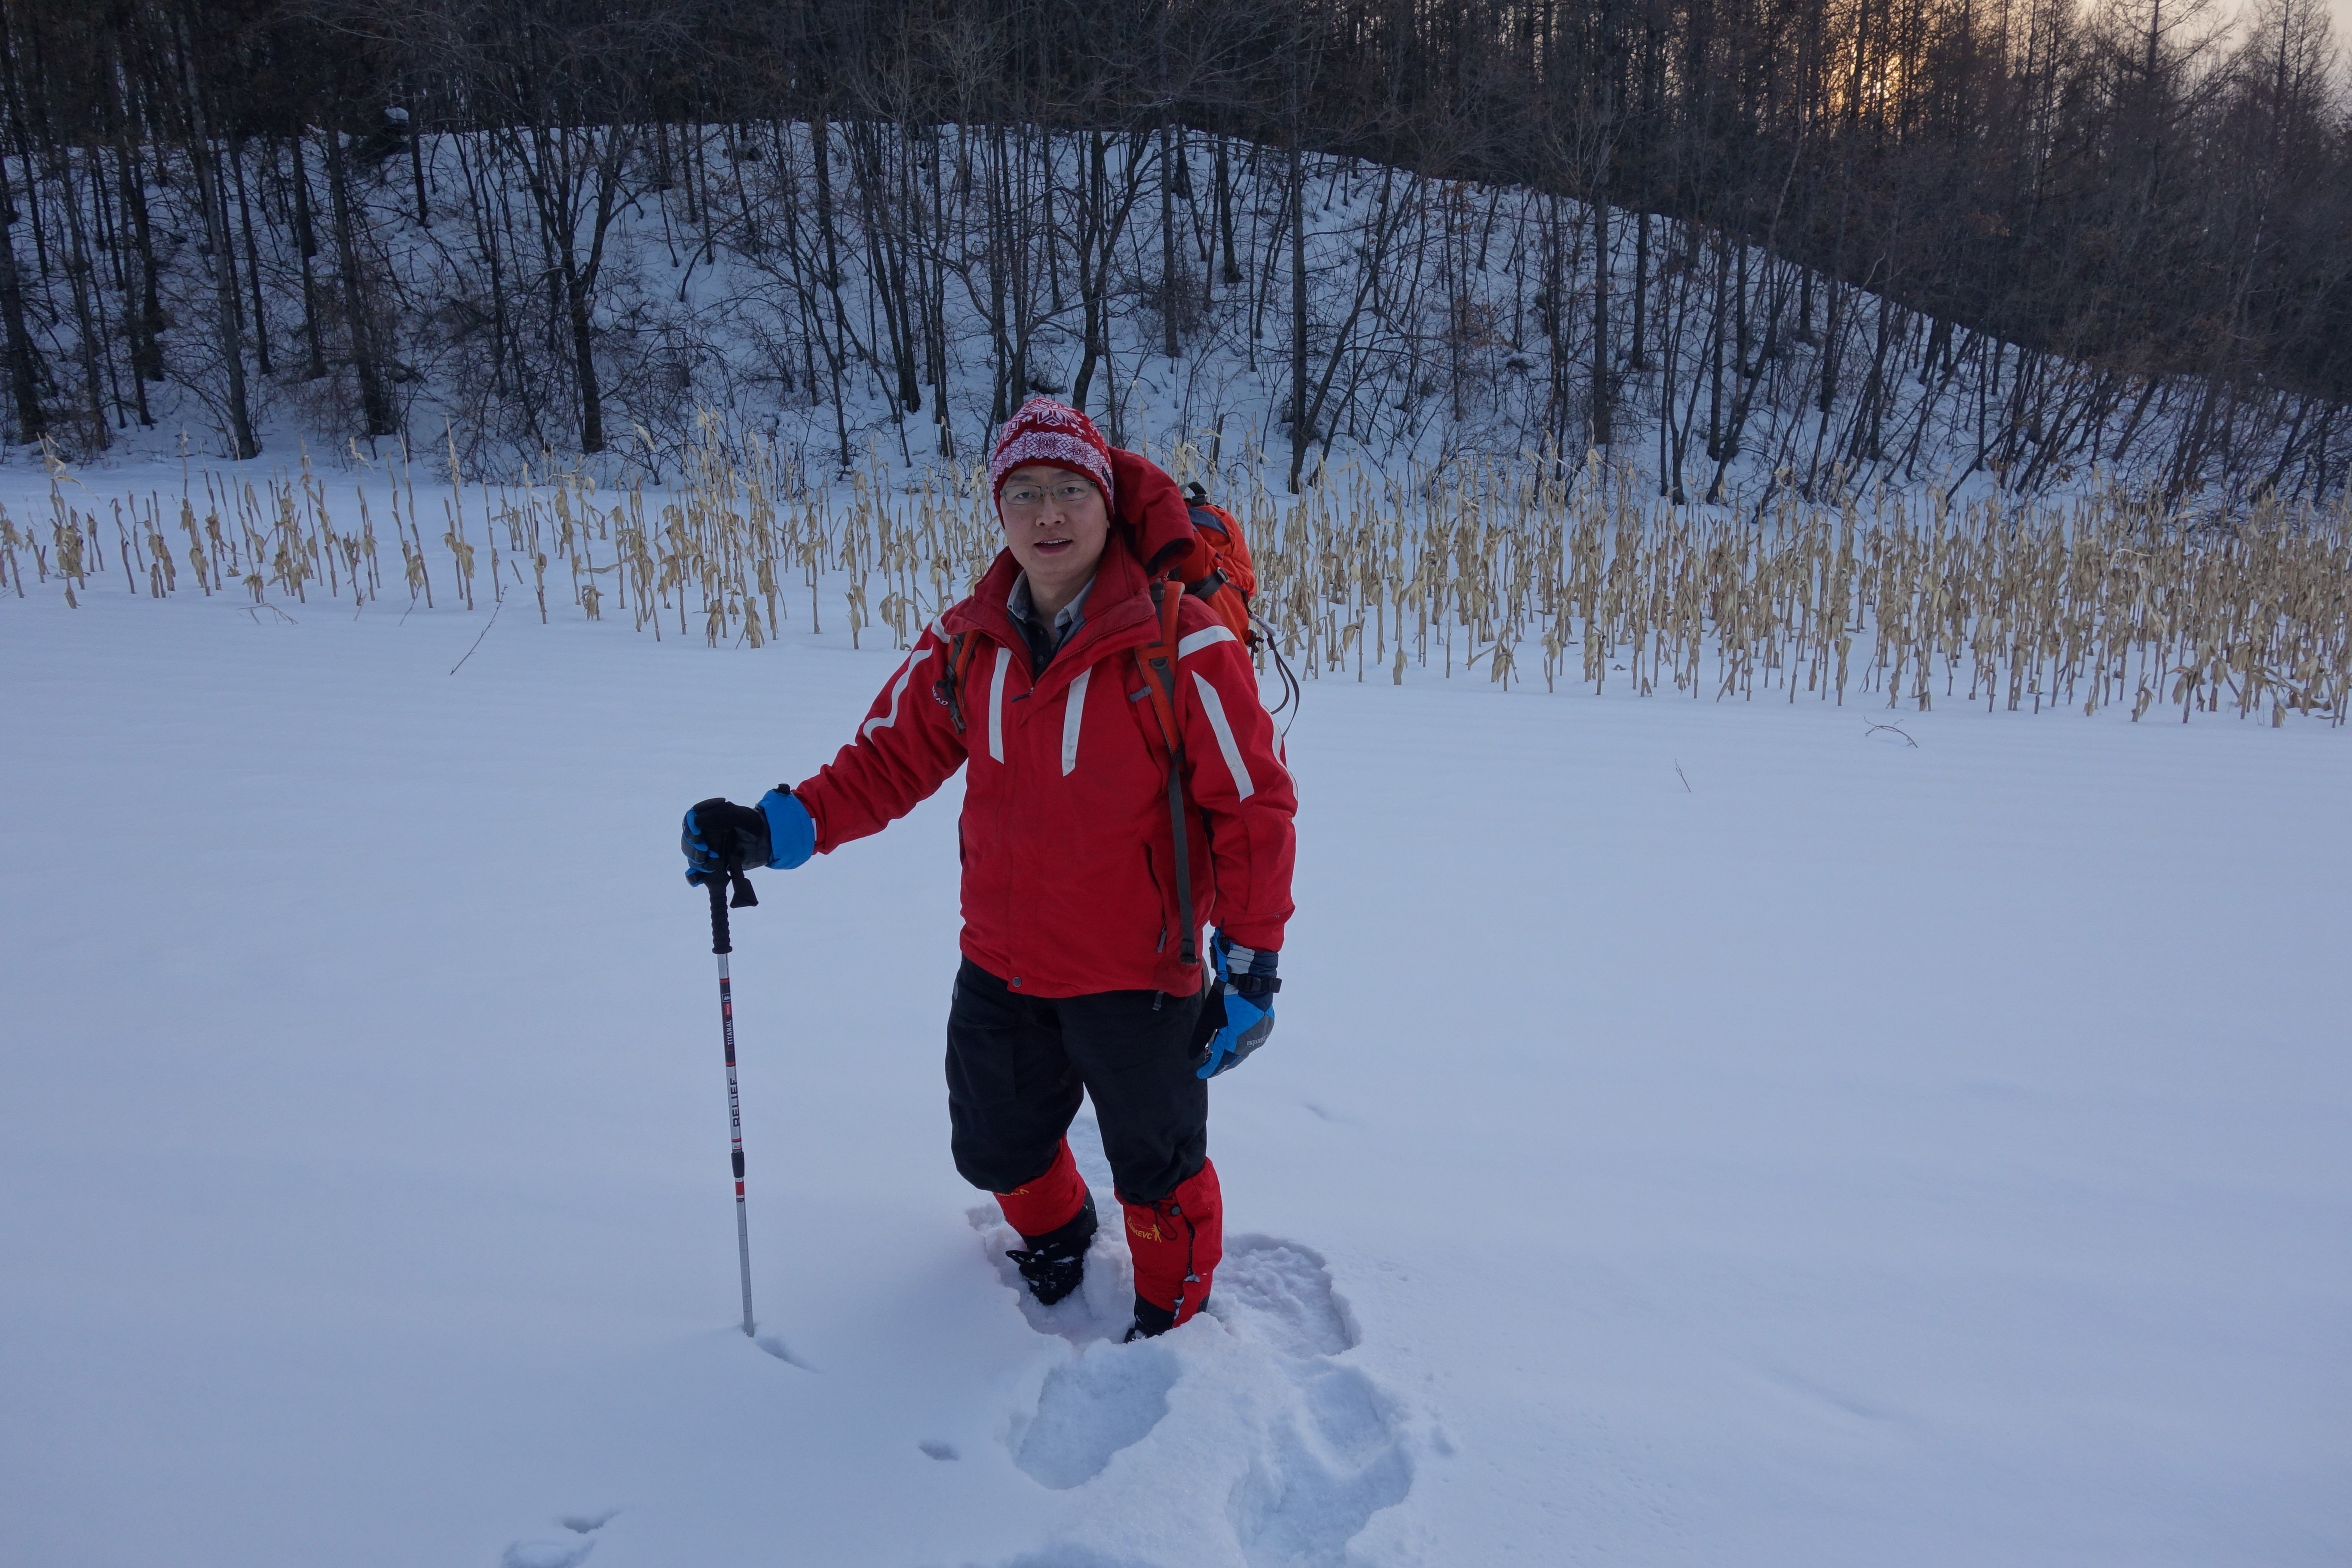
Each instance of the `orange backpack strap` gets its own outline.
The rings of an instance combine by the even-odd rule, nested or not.
[[[1159,639],[1136,650],[1150,700],[1169,752],[1168,792],[1181,928],[1180,958],[1188,966],[1198,963],[1198,937],[1191,884],[1187,826],[1182,790],[1183,752],[1175,708],[1176,678],[1179,657],[1178,618],[1184,595],[1168,592],[1165,579],[1154,578],[1150,590],[1159,618]]]
[[[1183,595],[1166,591],[1169,584],[1165,578],[1153,580],[1149,587],[1159,622],[1159,638],[1137,650],[1137,657],[1162,737],[1171,756],[1181,749],[1181,736],[1174,710],[1174,679],[1179,655],[1178,619]]]
[[[955,732],[962,737],[966,728],[961,706],[961,699],[969,669],[978,652],[978,640],[969,631],[951,635],[941,676],[933,688],[933,698],[948,709]]]

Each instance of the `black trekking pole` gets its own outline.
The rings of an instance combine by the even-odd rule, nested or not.
[[[748,879],[738,867],[730,866],[724,874],[697,874],[709,889],[713,952],[717,962],[728,1091],[740,1277],[743,1333],[748,1337],[754,1335],[742,1144],[729,957],[731,950],[727,885],[732,883],[732,907],[755,907],[758,900]]]

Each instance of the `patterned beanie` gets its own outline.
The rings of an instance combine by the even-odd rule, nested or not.
[[[1043,396],[1030,399],[1001,429],[990,461],[991,499],[1001,501],[1001,492],[1012,469],[1028,464],[1052,465],[1089,478],[1102,492],[1107,507],[1115,500],[1110,447],[1085,412]]]

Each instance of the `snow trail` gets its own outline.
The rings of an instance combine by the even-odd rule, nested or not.
[[[1034,1301],[1003,1253],[1021,1241],[991,1205],[974,1205],[967,1214],[1027,1322],[1039,1332],[1068,1340],[1076,1353],[1046,1373],[1032,1410],[1014,1413],[1006,1432],[1018,1468],[1056,1491],[1086,1488],[1116,1466],[1146,1483],[1194,1471],[1210,1453],[1229,1490],[1218,1532],[1186,1548],[1251,1564],[1338,1563],[1374,1513],[1404,1500],[1414,1473],[1402,1404],[1357,1368],[1334,1363],[1360,1341],[1321,1256],[1299,1244],[1248,1233],[1232,1236],[1202,1317],[1158,1340],[1120,1344],[1134,1299],[1123,1240],[1115,1226],[1097,1232],[1082,1291],[1049,1308]],[[1114,1203],[1097,1123],[1086,1113],[1072,1126],[1071,1149],[1100,1206]],[[1194,1500],[1214,1489],[1214,1478],[1189,1475],[1181,1495]],[[1126,1496],[1102,1505],[1102,1516],[1131,1516],[1137,1504]]]

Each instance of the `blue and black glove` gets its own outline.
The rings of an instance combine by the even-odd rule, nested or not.
[[[1212,955],[1217,983],[1204,1011],[1220,1020],[1207,1043],[1205,1058],[1196,1074],[1205,1080],[1236,1066],[1267,1040],[1274,1025],[1274,995],[1282,986],[1277,974],[1278,952],[1274,950],[1255,950],[1235,944],[1221,931],[1212,937]]]
[[[814,851],[815,827],[809,811],[789,791],[781,786],[767,793],[756,807],[740,805],[718,796],[699,802],[684,815],[681,847],[688,864],[688,879],[698,885],[713,878],[753,868],[791,869],[804,864]]]

